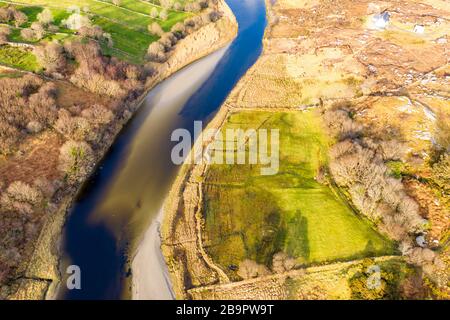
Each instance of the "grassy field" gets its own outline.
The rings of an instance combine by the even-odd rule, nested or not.
[[[147,32],[147,26],[151,23],[157,21],[166,32],[176,23],[184,20],[192,15],[192,13],[177,11],[169,11],[168,19],[164,21],[157,18],[155,19],[150,17],[150,12],[152,8],[157,8],[159,11],[163,9],[157,5],[148,2],[137,0],[124,0],[120,7],[113,5],[111,0],[23,0],[15,2],[0,0],[0,6],[4,6],[12,3],[20,10],[26,14],[28,18],[28,22],[20,27],[28,27],[37,19],[37,15],[45,8],[49,8],[52,12],[55,20],[54,24],[58,26],[60,30],[55,34],[49,34],[41,41],[55,40],[63,40],[74,37],[74,32],[65,28],[61,25],[62,20],[66,19],[71,13],[67,12],[67,7],[76,6],[81,9],[88,8],[87,14],[90,18],[92,23],[101,27],[106,32],[111,34],[114,44],[112,48],[103,47],[104,53],[115,56],[136,63],[142,63],[149,44],[159,39]],[[20,36],[20,28],[13,28],[13,31],[9,41],[18,42],[26,42]],[[182,3],[187,1],[179,1]]]
[[[252,259],[270,266],[273,254],[282,251],[296,258],[299,264],[308,264],[355,259],[368,256],[375,256],[393,253],[393,244],[372,228],[370,223],[352,212],[345,202],[338,198],[328,186],[318,183],[315,178],[320,167],[327,164],[327,149],[330,142],[322,131],[319,116],[312,111],[287,113],[245,112],[233,114],[224,128],[280,128],[280,169],[277,175],[261,177],[259,165],[211,165],[205,181],[205,207],[204,214],[206,219],[205,244],[209,253],[230,275],[234,276],[233,268],[246,258]]]
[[[0,63],[8,66],[17,68],[28,71],[36,72],[40,72],[40,67],[37,61],[35,56],[29,51],[24,49],[8,46],[0,46]]]

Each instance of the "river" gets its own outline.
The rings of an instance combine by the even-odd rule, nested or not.
[[[203,121],[205,125],[210,120],[239,80],[258,58],[262,51],[262,40],[266,23],[264,0],[226,0],[239,24],[238,35],[230,45],[186,67],[159,84],[150,92],[140,108],[121,132],[94,174],[86,184],[70,211],[63,233],[63,253],[61,267],[64,280],[59,291],[59,299],[119,299],[123,298],[148,299],[169,299],[173,296],[167,276],[167,270],[159,248],[158,224],[161,219],[161,207],[179,168],[171,161],[170,154],[174,144],[169,137],[176,128],[185,128],[193,133],[194,121]],[[81,289],[67,290],[65,284],[66,275],[64,271],[68,265],[78,265],[81,271]],[[136,245],[137,251],[134,261],[127,255]]]

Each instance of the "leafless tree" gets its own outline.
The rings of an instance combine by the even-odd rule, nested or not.
[[[278,252],[280,253],[276,253],[273,257],[272,266],[272,271],[276,273],[282,273],[294,269],[296,265],[296,260],[293,258],[289,257],[286,253],[282,252]]]
[[[93,153],[91,147],[87,143],[83,142],[77,142],[68,140],[60,149],[59,163],[59,167],[61,171],[65,173],[67,178],[69,182],[79,182],[83,180],[90,171],[93,165]]]
[[[248,279],[266,275],[270,274],[270,271],[264,266],[259,264],[252,260],[247,259],[243,261],[239,264],[239,267],[238,274],[241,278],[246,279]]]
[[[64,72],[67,65],[67,61],[64,50],[63,46],[56,42],[48,42],[48,43],[36,46],[34,52],[38,60],[46,72],[50,74],[56,72]]]

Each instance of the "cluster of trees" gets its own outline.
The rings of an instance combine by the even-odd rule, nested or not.
[[[415,241],[416,236],[423,233],[426,227],[427,221],[420,216],[419,206],[414,199],[408,196],[401,180],[394,178],[386,164],[391,160],[402,161],[407,152],[407,147],[397,140],[390,139],[390,135],[382,134],[376,136],[354,120],[354,111],[351,104],[345,103],[335,105],[325,112],[324,119],[332,134],[339,140],[330,150],[330,170],[335,182],[349,194],[353,203],[361,213],[368,217],[377,224],[379,228],[400,244],[399,248],[411,263],[421,266],[428,275],[433,275],[436,270],[442,270],[445,266],[437,254],[428,248],[419,246]]]
[[[151,17],[155,19],[160,19],[164,21],[167,20],[168,16],[168,12],[167,9],[159,10],[155,7],[153,7],[150,12],[149,14],[150,16]]]
[[[96,104],[96,105],[85,109],[78,113],[74,114],[74,110],[77,111],[76,108],[72,108],[72,112],[62,108],[58,110],[58,118],[55,123],[55,129],[63,135],[67,140],[86,141],[94,144],[100,141],[101,134],[106,125],[112,121],[114,117],[112,111],[101,105]]]
[[[0,92],[0,154],[7,154],[11,152],[19,141],[24,138],[27,134],[32,134],[40,131],[44,128],[52,125],[56,119],[57,112],[56,95],[56,88],[53,83],[45,82],[36,76],[26,75],[20,78],[7,78],[1,79]]]
[[[386,232],[389,236],[398,241],[408,241],[410,235],[422,232],[426,221],[420,216],[418,204],[412,198],[408,196],[400,179],[393,178],[386,163],[393,160],[402,160],[407,150],[405,146],[395,139],[385,140],[380,137],[375,139],[365,136],[363,127],[352,119],[351,105],[338,104],[325,113],[325,120],[332,133],[338,138],[338,142],[330,150],[330,170],[335,182],[340,186],[348,190],[354,204],[360,212],[379,224],[380,228]]]
[[[174,24],[169,32],[164,32],[158,23],[154,22],[148,26],[148,30],[151,34],[161,37],[158,41],[151,43],[147,51],[147,60],[154,62],[161,63],[166,61],[170,52],[177,43],[177,42],[208,23],[217,21],[221,16],[220,12],[212,9],[209,9],[204,12],[190,19],[185,20],[184,23],[181,22]]]
[[[46,35],[46,31],[44,27],[41,23],[37,22],[33,22],[29,28],[22,29],[20,34],[22,38],[28,41],[37,41],[42,39]]]
[[[254,261],[249,259],[245,259],[239,264],[239,268],[237,273],[241,278],[245,279],[249,279],[263,276],[268,275],[270,274],[270,270],[264,265],[258,263]]]
[[[52,210],[53,206],[49,205],[47,200],[57,187],[57,184],[48,181],[40,177],[31,184],[25,183],[21,181],[14,181],[4,188],[0,187],[0,284],[5,283],[14,277],[14,272],[17,268],[25,255],[29,254],[30,247],[27,244],[32,243],[38,237],[45,211]],[[5,298],[8,294],[8,286],[0,287],[0,299]]]
[[[249,279],[267,275],[274,273],[280,274],[294,269],[297,264],[295,259],[289,256],[283,252],[279,252],[274,255],[272,261],[272,270],[269,270],[264,264],[259,264],[253,260],[247,259],[243,260],[239,265],[237,274],[243,279]]]
[[[0,23],[5,23],[9,24],[12,23],[17,27],[21,26],[22,25],[28,21],[28,19],[26,15],[12,6],[7,6],[5,7],[0,7]]]
[[[76,40],[65,44],[65,51],[69,58],[73,59],[77,62],[78,66],[74,73],[70,76],[70,81],[74,84],[91,92],[112,97],[122,101],[132,100],[139,96],[144,90],[144,83],[149,73],[143,68],[121,61],[116,58],[106,57],[101,54],[101,49],[98,43],[94,41],[81,42]]]
[[[47,30],[50,32],[56,32],[60,29],[58,27],[52,24],[54,20],[52,12],[47,8],[37,15],[37,21],[33,22],[30,27],[21,30],[21,36],[26,40],[30,41],[34,41],[41,40],[46,34]]]
[[[65,73],[67,65],[67,61],[64,48],[57,42],[48,42],[35,47],[34,49],[34,53],[43,69],[47,74],[60,73]]]
[[[163,8],[167,9],[171,9],[179,11],[196,12],[198,12],[206,8],[210,5],[210,1],[211,3],[215,3],[218,1],[203,0],[199,0],[195,1],[187,2],[183,5],[183,4],[176,0],[159,0],[160,4]]]
[[[78,30],[78,34],[84,37],[86,37],[97,40],[98,42],[106,44],[109,48],[113,47],[114,43],[111,34],[104,32],[102,28],[100,26],[94,25],[95,26],[89,25],[85,25],[87,26],[83,26]]]

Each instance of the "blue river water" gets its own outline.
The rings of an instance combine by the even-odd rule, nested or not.
[[[63,247],[61,269],[63,280],[59,292],[59,299],[114,299],[129,298],[130,286],[128,279],[131,273],[128,255],[133,242],[141,238],[146,228],[157,214],[176,176],[178,168],[169,158],[174,143],[170,141],[170,135],[176,128],[185,128],[193,133],[194,121],[207,122],[219,108],[244,73],[256,62],[262,51],[262,40],[266,24],[265,5],[263,0],[226,0],[239,24],[238,35],[228,48],[196,62],[171,76],[153,89],[137,112],[121,132],[93,175],[85,185],[70,211],[63,233]],[[69,265],[78,265],[81,271],[81,289],[67,290],[65,284],[67,276],[64,269]],[[204,65],[212,69],[208,72],[196,72]],[[207,59],[213,59],[215,54],[217,59],[211,68],[211,63],[206,64]]]

